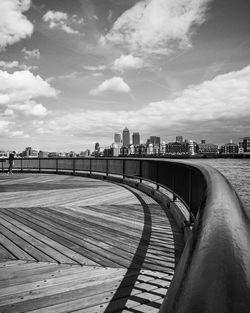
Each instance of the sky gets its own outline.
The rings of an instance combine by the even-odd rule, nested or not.
[[[127,126],[131,133],[140,131],[141,139],[144,143],[149,136],[160,136],[162,141],[174,141],[177,135],[200,142],[201,138],[218,145],[250,135],[250,0],[41,0],[0,0],[0,150],[22,150],[27,146],[46,151],[82,151],[88,148],[93,151],[95,142],[99,142],[101,147],[112,145],[114,133],[120,133]]]

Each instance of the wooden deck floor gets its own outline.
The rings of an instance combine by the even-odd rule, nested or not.
[[[15,174],[11,176],[0,176],[0,312],[54,312],[84,312],[88,313],[103,312],[158,312],[172,278],[176,264],[183,248],[182,235],[175,225],[173,220],[163,208],[151,198],[140,191],[108,182],[79,177],[45,174]]]

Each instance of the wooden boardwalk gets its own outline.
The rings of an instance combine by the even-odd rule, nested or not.
[[[182,233],[177,229],[171,216],[157,203],[152,198],[137,190],[109,182],[80,177],[46,174],[15,174],[11,176],[0,176],[0,312],[42,312],[46,313],[73,312],[93,313],[98,312],[158,312],[172,278],[176,264],[183,248]]]

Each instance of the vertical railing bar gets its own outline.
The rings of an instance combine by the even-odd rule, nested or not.
[[[89,170],[91,176],[92,173],[92,159],[91,158],[89,159],[90,163],[90,169]]]
[[[21,157],[21,172],[23,172],[23,159]]]
[[[170,168],[173,170],[171,171],[172,177],[172,182],[173,188],[172,186],[173,194],[173,201],[176,201],[177,197],[176,199],[175,190],[175,178],[173,168]]]
[[[125,160],[123,158],[123,179],[125,179]]]
[[[190,167],[189,169],[189,216],[190,222],[191,224],[193,220],[192,215],[192,172]]]
[[[39,159],[39,172],[41,172],[41,159],[39,157],[38,161]]]
[[[108,167],[109,163],[108,165],[108,159],[106,159],[106,175],[108,178],[109,172],[109,165]]]
[[[58,173],[58,159],[56,157],[56,173]]]
[[[75,172],[75,158],[71,159],[73,160],[73,175]]]
[[[140,183],[142,183],[142,160],[139,160],[139,171]]]
[[[156,183],[156,189],[159,190],[159,163],[158,160],[156,164],[157,164],[156,167],[156,181],[157,185]]]

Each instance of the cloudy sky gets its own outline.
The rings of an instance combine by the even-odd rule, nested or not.
[[[151,135],[159,135],[163,141],[171,141],[178,135],[198,141],[202,139],[219,144],[250,135],[250,0],[41,0],[0,0],[0,149],[12,149],[21,150],[28,146],[44,150],[61,151],[92,149],[97,141],[104,147],[112,144],[114,132],[121,132],[127,126],[131,132],[139,131],[143,141]]]

